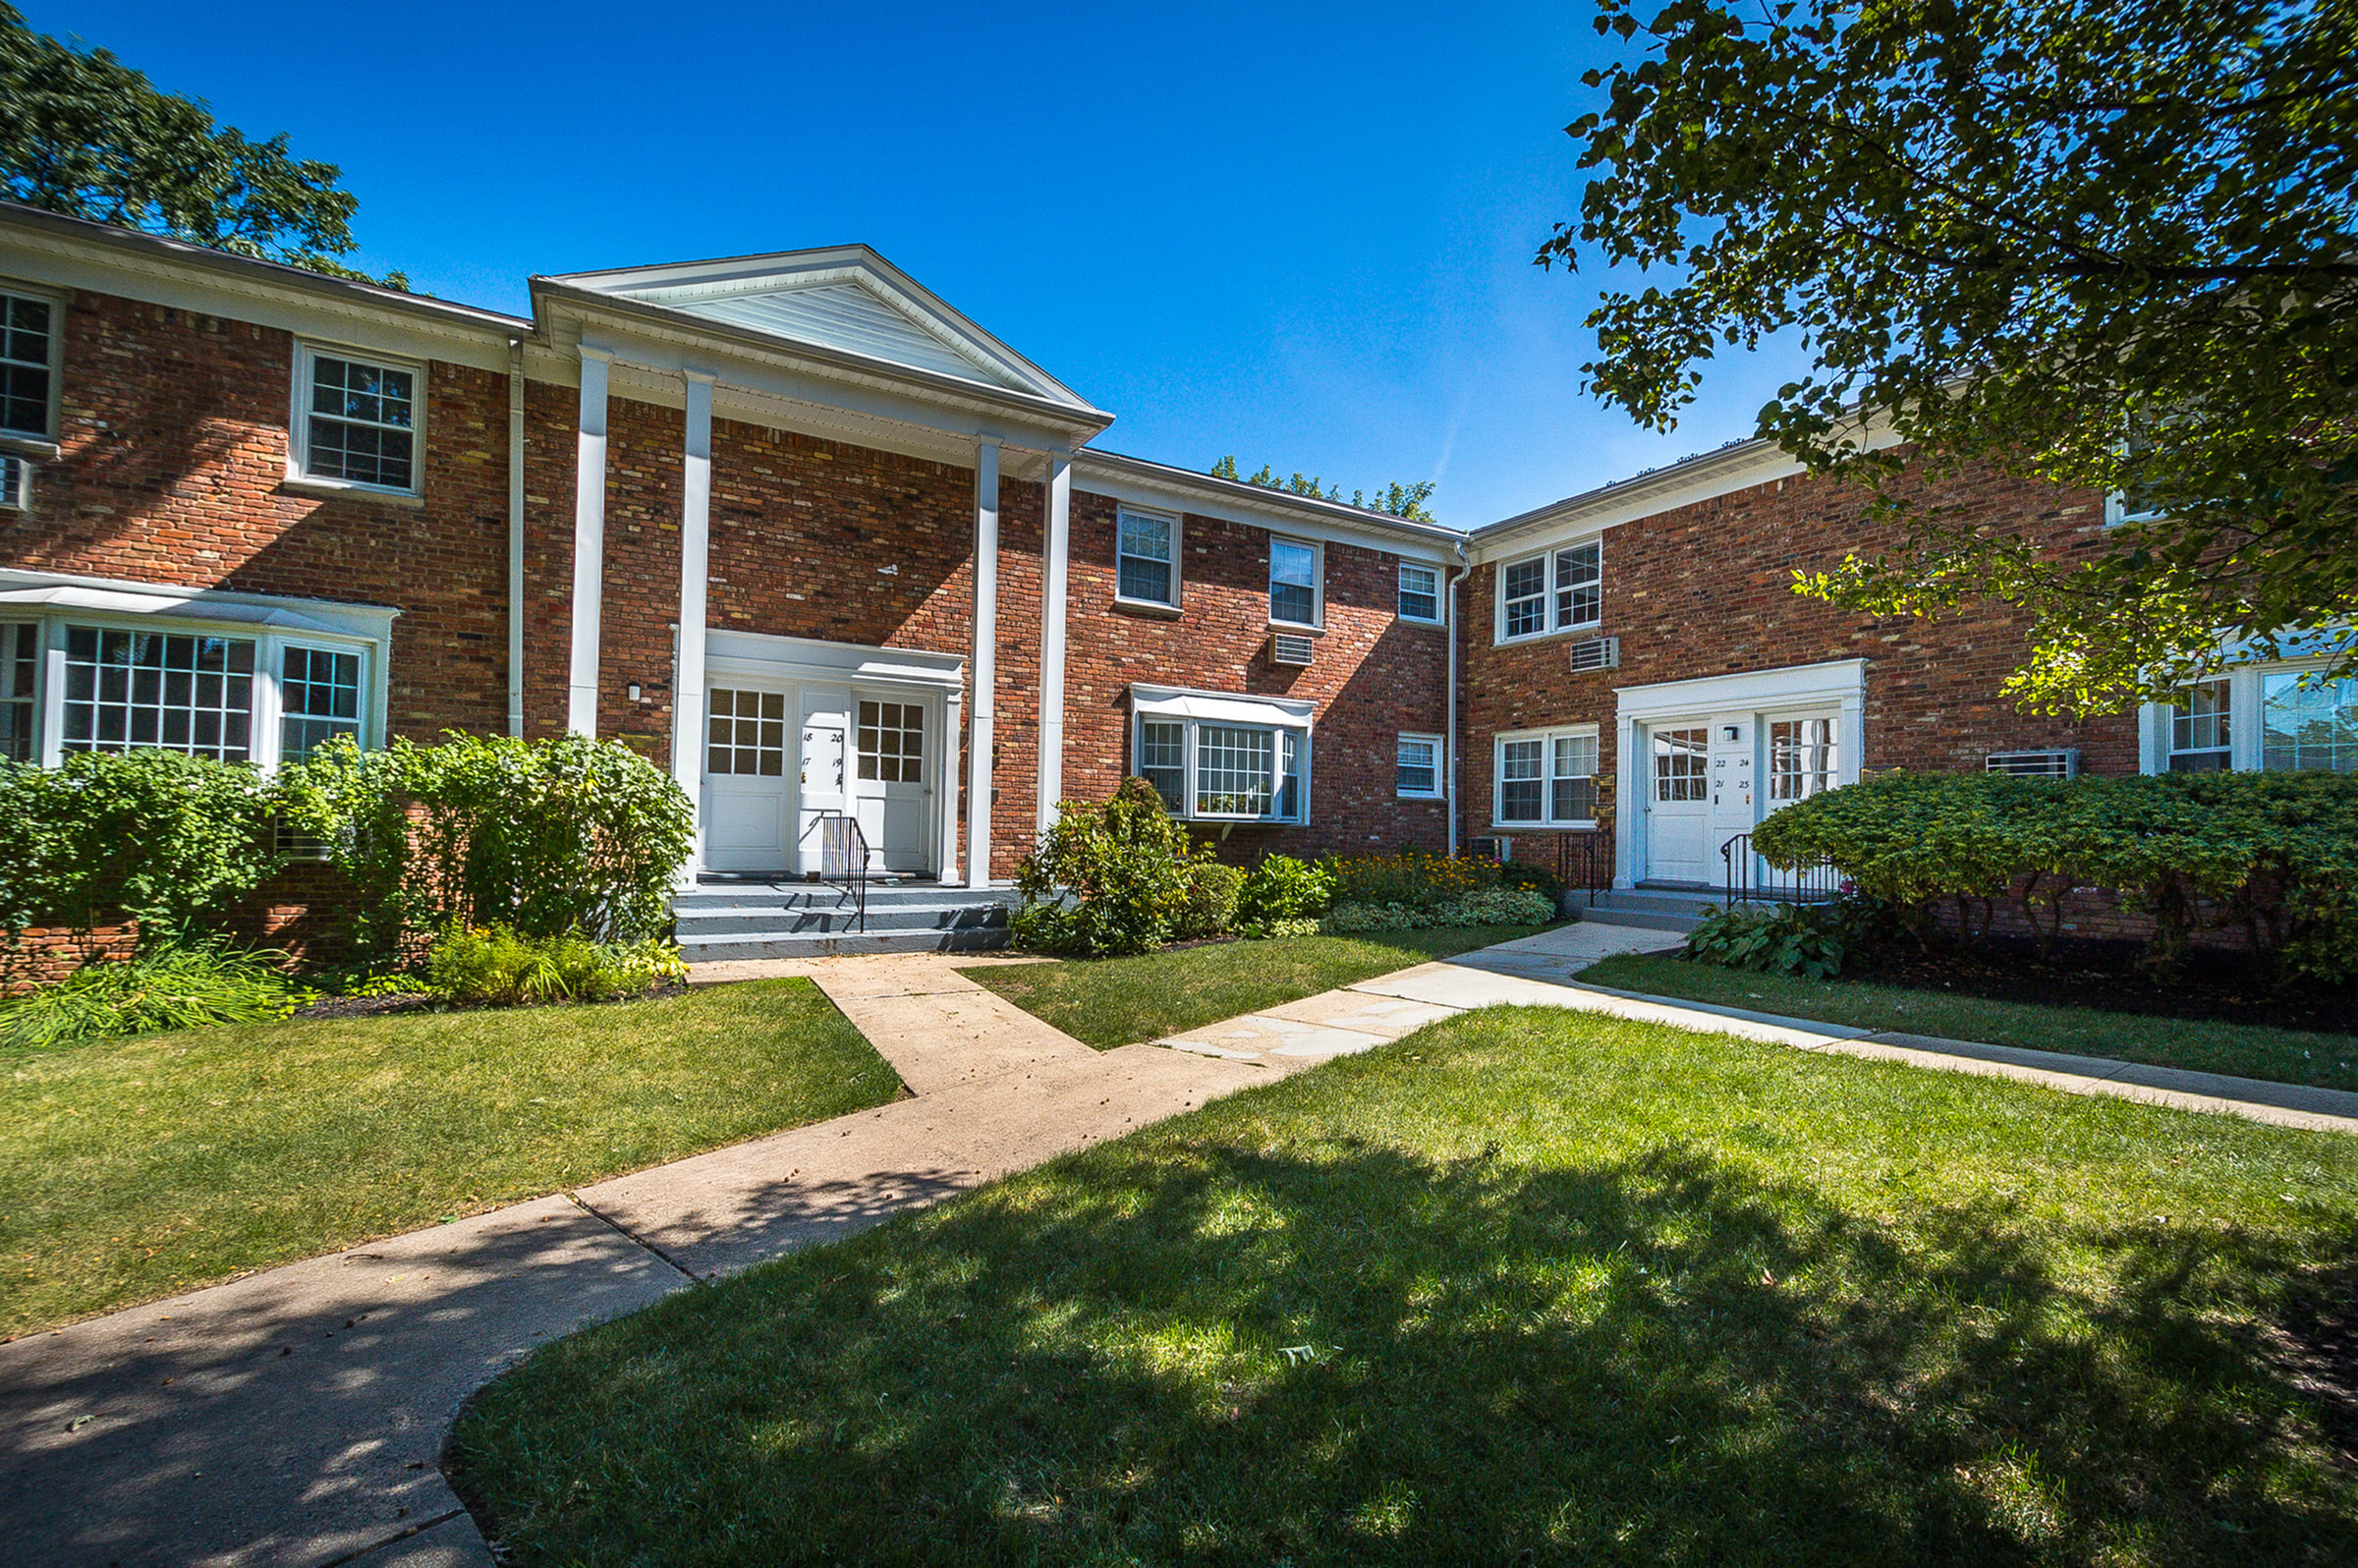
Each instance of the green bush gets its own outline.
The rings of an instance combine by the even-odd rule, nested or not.
[[[1305,918],[1281,918],[1252,929],[1248,934],[1260,939],[1295,938],[1321,934],[1322,927],[1320,920]]]
[[[547,938],[578,930],[602,941],[651,936],[669,928],[672,880],[694,848],[694,809],[671,776],[617,742],[569,735],[534,741],[452,733],[444,743],[422,748],[398,738],[384,751],[362,752],[348,738],[330,742],[284,775],[289,817],[329,845],[331,859],[360,888],[355,945],[367,954],[397,953],[406,939],[452,925],[503,925]]]
[[[1268,855],[1247,874],[1240,888],[1236,918],[1240,929],[1263,930],[1281,921],[1316,920],[1326,913],[1335,901],[1339,878],[1329,867],[1315,867],[1288,856]]]
[[[111,910],[136,922],[141,945],[187,943],[217,931],[237,901],[254,889],[279,864],[268,830],[272,794],[254,768],[147,748],[123,754],[70,753],[56,769],[0,759],[0,932],[12,948],[28,926],[57,926],[87,933]]]
[[[1225,934],[1232,928],[1245,876],[1243,869],[1211,860],[1198,860],[1187,867],[1188,886],[1186,903],[1174,926],[1174,939],[1202,939]]]
[[[1320,929],[1330,934],[1437,927],[1541,924],[1556,920],[1555,905],[1543,894],[1528,888],[1501,887],[1469,892],[1436,907],[1395,902],[1381,904],[1339,902],[1320,924]]]
[[[0,1046],[57,1047],[104,1038],[287,1018],[313,995],[288,979],[280,970],[285,954],[235,949],[215,940],[161,944],[126,960],[94,960],[60,981],[0,1002]]]
[[[576,933],[545,938],[522,933],[509,925],[481,927],[454,926],[437,939],[427,957],[427,973],[435,992],[456,1001],[504,1006],[570,1001],[599,1001],[645,994],[658,984],[684,981],[687,968],[673,945],[652,939],[630,943],[597,943]]]
[[[1421,908],[1438,907],[1468,893],[1500,886],[1503,873],[1497,861],[1470,856],[1444,857],[1414,848],[1392,854],[1325,858],[1319,864],[1334,877],[1333,902],[1378,906],[1396,903]]]
[[[1508,862],[1498,866],[1500,881],[1507,886],[1525,888],[1540,894],[1554,908],[1561,908],[1565,884],[1553,871],[1542,867],[1519,862]]]
[[[1188,917],[1195,855],[1184,826],[1171,819],[1158,793],[1144,778],[1129,778],[1102,804],[1070,801],[1060,804],[1057,820],[1019,868],[1016,882],[1025,902],[1012,920],[1013,933],[1018,944],[1039,951],[1094,957],[1146,952],[1168,941]]]
[[[2282,980],[2342,983],[2358,976],[2358,775],[2319,772],[2218,772],[2061,780],[1896,772],[1821,794],[1780,810],[1754,830],[1753,845],[1768,863],[1783,868],[1827,862],[1861,894],[1889,902],[1929,941],[1944,904],[1967,941],[1987,934],[1999,900],[2013,900],[2046,952],[2061,934],[2065,894],[2074,887],[2109,888],[2156,922],[2148,960],[2160,966],[2177,961],[2198,929],[2236,926]]]
[[[1731,907],[1709,916],[1687,935],[1685,954],[1696,961],[1738,970],[1823,980],[1838,976],[1845,958],[1845,943],[1827,916],[1790,904],[1768,907]]]

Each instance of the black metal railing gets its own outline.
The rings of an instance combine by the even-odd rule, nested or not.
[[[1760,863],[1752,848],[1748,832],[1731,836],[1720,847],[1723,866],[1724,902],[1728,905],[1758,901],[1811,904],[1832,902],[1839,890],[1839,875],[1831,862],[1822,862],[1795,869],[1786,883],[1766,882],[1760,874]]]
[[[842,886],[855,905],[855,931],[865,932],[867,884],[870,878],[868,842],[856,817],[844,812],[824,812],[817,813],[812,829],[819,835],[820,867],[815,879]]]
[[[1556,834],[1557,877],[1567,891],[1586,891],[1588,905],[1594,909],[1599,892],[1608,889],[1611,868],[1611,846],[1607,836],[1600,828]]]

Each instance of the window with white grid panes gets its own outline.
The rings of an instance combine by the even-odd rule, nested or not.
[[[1429,566],[1402,563],[1398,573],[1398,613],[1402,618],[1436,623],[1440,618],[1438,569]]]
[[[1121,598],[1167,606],[1177,605],[1177,519],[1161,514],[1123,508],[1117,514],[1117,593]]]
[[[316,746],[336,735],[360,735],[360,653],[297,645],[283,648],[281,682],[281,760],[303,760]]]
[[[252,641],[198,633],[165,633],[73,626],[67,627],[62,749],[70,753],[156,748],[228,761],[251,758],[255,645]]]
[[[1561,550],[1555,553],[1555,625],[1558,630],[1597,624],[1600,618],[1600,547],[1596,542]]]
[[[1503,635],[1510,638],[1534,635],[1545,630],[1548,610],[1548,594],[1546,558],[1541,557],[1508,565],[1502,576],[1502,593],[1504,609]]]
[[[1200,725],[1197,742],[1196,811],[1199,815],[1245,817],[1269,815],[1276,788],[1275,731],[1258,728]]]
[[[1499,743],[1497,821],[1506,822],[1543,822],[1545,803],[1544,771],[1548,748],[1544,738],[1503,740]]]
[[[303,473],[308,477],[334,479],[403,491],[416,489],[417,371],[314,350],[308,356],[308,393]]]
[[[922,704],[863,700],[858,705],[858,777],[868,781],[914,784],[923,782],[924,711]]]
[[[1183,813],[1185,806],[1185,725],[1176,721],[1144,720],[1139,727],[1139,773],[1154,787],[1170,811]]]
[[[708,774],[774,777],[782,775],[786,738],[784,694],[741,689],[712,688],[707,697],[707,770]]]
[[[1272,539],[1270,545],[1269,619],[1276,623],[1312,626],[1318,621],[1319,552],[1315,546],[1290,540]]]
[[[2230,682],[2222,679],[2195,684],[2184,689],[2184,700],[2171,709],[2168,765],[2170,771],[2227,770],[2231,765],[2231,714]]]
[[[1701,802],[1707,798],[1709,730],[1701,727],[1654,731],[1653,738],[1655,800],[1663,803]]]
[[[49,438],[54,348],[54,307],[46,300],[0,291],[0,431],[40,439]]]
[[[1595,778],[1598,755],[1598,738],[1591,733],[1553,736],[1550,744],[1549,819],[1560,822],[1587,821],[1595,815]]]
[[[2295,673],[2266,674],[2262,680],[2262,766],[2271,769],[2358,771],[2358,680],[2323,680]]]
[[[1403,797],[1422,798],[1435,797],[1441,793],[1440,765],[1441,746],[1438,736],[1400,735],[1397,742],[1396,794]]]
[[[1768,748],[1768,798],[1776,802],[1801,800],[1835,786],[1837,779],[1837,755],[1834,720],[1828,716],[1773,720],[1769,725]]]
[[[40,646],[39,626],[31,623],[0,623],[0,757],[18,761],[34,761],[38,756],[36,733],[36,686]]]

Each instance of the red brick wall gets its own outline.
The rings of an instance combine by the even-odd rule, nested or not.
[[[1999,694],[2000,683],[2022,658],[2027,618],[2005,606],[1984,604],[1933,620],[1861,616],[1792,592],[1792,573],[1826,568],[1895,537],[1866,524],[1864,494],[1829,480],[1797,477],[1762,484],[1610,528],[1602,535],[1602,620],[1600,628],[1505,647],[1491,645],[1498,561],[1479,566],[1465,584],[1465,820],[1468,833],[1488,832],[1496,732],[1585,722],[1600,726],[1600,821],[1612,825],[1617,688],[1848,658],[1866,659],[1864,767],[1979,771],[1991,751],[2078,747],[2091,773],[2133,773],[2138,762],[2134,720],[2124,715],[2080,722],[2024,713]],[[2102,529],[2102,500],[1985,473],[1951,481],[1942,497],[1964,516],[2049,539],[2066,552]],[[1622,664],[1615,670],[1571,674],[1565,644],[1595,635],[1618,635]],[[1528,832],[1516,852],[1552,860],[1553,844]]]
[[[1267,657],[1267,532],[1191,513],[1182,520],[1182,614],[1171,618],[1115,606],[1115,501],[1077,489],[1073,498],[1069,599],[1064,794],[1069,798],[1104,798],[1133,767],[1127,688],[1134,682],[1315,700],[1310,822],[1300,827],[1237,826],[1221,847],[1226,858],[1248,860],[1269,850],[1297,854],[1445,845],[1444,804],[1396,798],[1396,737],[1402,732],[1440,734],[1445,722],[1446,633],[1397,619],[1398,555],[1333,542],[1323,548],[1325,627],[1309,669],[1271,665]]]

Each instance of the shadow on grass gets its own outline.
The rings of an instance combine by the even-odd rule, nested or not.
[[[1894,1224],[1676,1144],[1624,1161],[1536,1169],[1499,1147],[1457,1160],[1332,1141],[1306,1154],[1257,1151],[1172,1130],[1150,1148],[1111,1148],[568,1341],[486,1390],[453,1443],[453,1469],[490,1530],[525,1562],[1887,1562],[2358,1561],[2358,1496],[2350,1461],[2323,1437],[2316,1394],[2262,1327],[2315,1309],[2311,1260],[2353,1257],[2347,1219],[2300,1237],[2153,1222],[2086,1227],[2037,1219],[2007,1204],[1918,1207]]]

